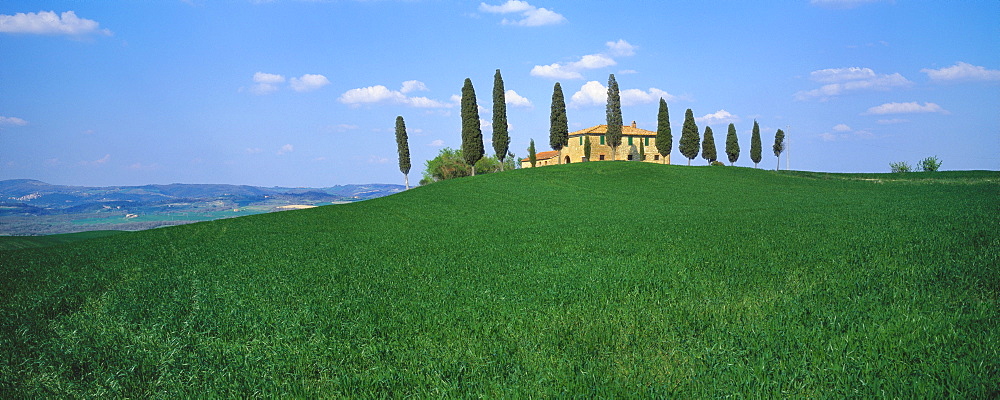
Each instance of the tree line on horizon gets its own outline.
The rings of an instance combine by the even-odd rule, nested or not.
[[[475,176],[477,171],[485,173],[503,171],[508,168],[517,168],[515,157],[509,150],[510,140],[507,123],[504,86],[501,71],[497,69],[494,76],[493,99],[493,131],[492,140],[494,155],[486,156],[474,87],[470,78],[466,78],[462,87],[460,109],[462,124],[462,144],[460,150],[442,149],[438,157],[427,162],[427,169],[420,184],[463,176]],[[711,165],[726,165],[718,160],[717,149],[711,127],[706,125],[703,137],[699,133],[692,111],[689,107],[685,112],[685,117],[678,149],[688,161],[687,165],[700,154]],[[614,74],[609,74],[606,113],[607,130],[605,143],[612,148],[611,156],[614,161],[623,136],[623,123],[619,87]],[[565,99],[560,83],[556,82],[553,88],[550,112],[549,146],[557,152],[568,145],[569,135]],[[657,117],[656,152],[665,157],[672,153],[673,139],[669,119],[669,112],[667,102],[661,96]],[[396,118],[396,137],[399,156],[399,167],[409,190],[408,174],[411,168],[405,124],[401,115]],[[729,123],[725,151],[731,166],[739,159],[741,153],[735,124]],[[754,120],[751,138],[750,156],[756,169],[762,158],[762,146],[758,122]],[[780,169],[780,155],[786,148],[784,130],[777,129],[772,149],[779,162],[776,169]],[[527,150],[529,163],[534,167],[538,158],[533,137]],[[590,159],[591,143],[588,136],[584,144],[585,158]],[[645,159],[645,148],[640,140],[640,160]],[[463,161],[466,168],[455,164],[459,160]]]

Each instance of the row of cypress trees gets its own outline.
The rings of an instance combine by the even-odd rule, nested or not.
[[[471,79],[466,77],[461,93],[462,145],[461,149],[464,160],[472,167],[472,175],[475,176],[475,164],[483,157],[485,152],[475,92]],[[704,140],[700,138],[692,110],[687,108],[678,149],[689,161],[698,156],[700,146],[702,158],[711,163],[717,161],[717,151],[711,127],[705,126]],[[509,148],[510,140],[506,115],[505,91],[501,73],[498,68],[494,76],[493,99],[493,148],[502,170]],[[609,74],[606,111],[606,144],[611,147],[613,160],[622,141],[623,120],[621,110],[620,91],[614,74]],[[550,113],[550,147],[557,151],[568,145],[568,121],[566,113],[565,99],[560,83],[556,82],[553,89]],[[671,153],[673,140],[669,120],[669,113],[666,101],[660,98],[657,122],[656,151],[665,157]],[[408,173],[411,167],[405,124],[401,115],[396,118],[396,137],[399,156],[399,167],[404,176],[408,190]],[[730,122],[726,142],[726,153],[731,165],[739,159],[740,151],[735,125]],[[755,119],[752,132],[750,156],[756,168],[761,159],[762,147],[758,123]],[[778,157],[784,150],[784,131],[777,129],[772,152]],[[533,138],[528,148],[530,164],[534,167],[536,154]],[[585,157],[590,158],[589,136],[585,145]],[[646,155],[643,147],[640,151],[641,159]]]

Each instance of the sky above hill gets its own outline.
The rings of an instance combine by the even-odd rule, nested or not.
[[[1000,169],[1000,2],[993,0],[952,2],[851,0],[813,0],[762,2],[450,1],[163,0],[159,1],[0,1],[0,179],[28,178],[69,185],[126,185],[180,183],[212,183],[318,187],[356,183],[401,183],[394,134],[395,116],[405,117],[413,163],[411,182],[418,181],[425,162],[444,148],[461,146],[461,124],[458,101],[464,78],[472,78],[480,108],[487,153],[491,153],[493,72],[500,68],[504,79],[512,152],[523,158],[530,138],[547,151],[552,86],[559,81],[565,93],[570,131],[605,123],[606,82],[613,72],[621,89],[623,119],[655,132],[659,97],[668,101],[674,137],[673,163],[686,164],[677,147],[686,108],[694,111],[701,134],[710,125],[723,160],[727,125],[734,122],[743,148],[737,166],[753,166],[749,153],[752,122],[760,123],[765,153],[760,167],[773,169],[779,163],[771,151],[775,130],[784,129],[790,142],[780,168],[836,172],[889,172],[889,163],[938,156],[944,169]],[[691,165],[706,164],[699,156]]]

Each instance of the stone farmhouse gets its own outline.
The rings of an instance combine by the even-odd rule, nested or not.
[[[622,143],[618,147],[614,158],[611,157],[612,149],[606,143],[607,125],[599,125],[569,133],[569,144],[558,151],[548,151],[536,153],[536,166],[541,166],[589,161],[624,160],[639,161],[640,154],[640,144],[644,147],[645,159],[640,161],[663,164],[670,164],[670,155],[663,156],[659,155],[656,149],[656,132],[637,128],[634,120],[630,126],[624,126],[622,132]],[[588,136],[591,142],[591,159],[587,160],[584,155],[584,144]],[[523,158],[521,162],[521,168],[530,168],[531,164],[528,158]]]

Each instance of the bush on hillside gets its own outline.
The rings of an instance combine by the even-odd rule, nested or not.
[[[726,165],[722,162],[715,160],[710,163],[711,166],[724,166]]]
[[[920,161],[918,165],[922,171],[929,172],[937,171],[941,165],[941,160],[935,156],[931,156],[924,159]]]
[[[463,177],[472,175],[472,170],[471,166],[467,164],[460,149],[446,148],[441,149],[438,156],[425,162],[425,169],[419,185],[424,185],[442,180]],[[483,174],[497,172],[501,171],[499,160],[494,155],[481,157],[476,163],[476,170],[477,174]],[[509,152],[504,161],[504,170],[512,170],[518,168],[517,157]]]
[[[909,164],[904,161],[899,161],[901,162],[896,162],[890,163],[890,168],[893,173],[904,173],[911,172],[912,168]]]

